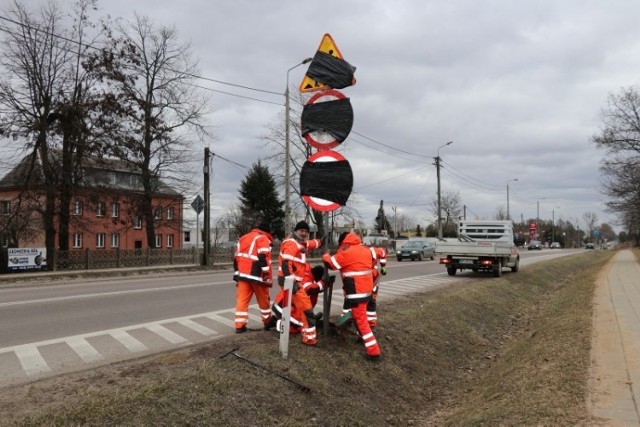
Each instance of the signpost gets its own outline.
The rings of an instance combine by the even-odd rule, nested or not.
[[[197,215],[197,222],[196,245],[196,250],[199,251],[199,239],[200,235],[199,224],[199,217],[200,213],[204,210],[204,199],[199,195],[198,194],[191,204],[192,208],[193,208]]]

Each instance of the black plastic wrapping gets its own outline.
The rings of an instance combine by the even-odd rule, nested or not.
[[[353,185],[353,174],[349,162],[345,160],[343,161],[319,162],[314,162],[306,161],[303,166],[300,175],[300,187],[301,195],[314,197],[337,203],[343,206],[345,205],[351,193]]]
[[[328,133],[339,142],[343,142],[347,137],[352,129],[353,121],[353,109],[349,98],[320,102],[304,106],[301,118],[301,132],[303,136],[311,132],[318,131],[323,131]]]
[[[327,53],[321,51],[317,51],[306,73],[307,76],[320,83],[327,85],[332,88],[339,89],[347,87],[352,85],[356,68],[344,60],[333,56]]]

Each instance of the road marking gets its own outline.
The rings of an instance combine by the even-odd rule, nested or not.
[[[88,363],[98,361],[103,359],[103,357],[85,338],[81,337],[71,337],[64,341],[76,352],[76,353],[84,362]]]
[[[190,341],[174,332],[161,325],[157,324],[153,324],[146,327],[151,331],[162,337],[171,343],[174,344],[190,343]]]
[[[49,367],[37,348],[33,346],[22,346],[14,350],[17,357],[21,364],[24,371],[27,376],[31,376],[46,373],[52,371]]]
[[[188,319],[183,319],[178,321],[178,323],[197,332],[198,333],[205,336],[213,336],[219,333],[202,325],[192,320]]]
[[[235,323],[234,321],[214,313],[210,313],[203,316],[220,323],[221,323],[232,328],[235,328]],[[235,313],[235,310],[233,310],[233,313]]]
[[[149,349],[147,347],[123,329],[113,331],[109,334],[127,348],[130,352],[141,352]]]

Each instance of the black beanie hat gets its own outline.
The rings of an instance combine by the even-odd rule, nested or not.
[[[295,226],[294,231],[300,230],[303,229],[309,232],[310,231],[310,227],[308,223],[304,221],[299,221]]]
[[[255,228],[259,228],[258,229],[268,233],[271,233],[271,229],[269,224],[265,223],[261,223]]]

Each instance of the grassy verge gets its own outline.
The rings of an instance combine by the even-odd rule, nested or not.
[[[0,399],[0,414],[14,414],[4,421],[19,424],[159,425],[192,424],[221,425],[454,425],[477,424],[524,425],[579,424],[585,422],[594,277],[614,252],[593,251],[524,268],[518,273],[496,278],[484,277],[471,282],[382,304],[379,310],[380,324],[377,335],[383,351],[383,361],[374,363],[364,360],[362,345],[354,343],[351,331],[339,330],[337,336],[323,337],[317,348],[303,347],[298,337],[293,337],[288,360],[279,357],[276,332],[258,332],[229,337],[203,346],[133,362],[3,390]],[[234,356],[220,357],[233,348],[249,360],[312,389],[306,393],[292,383]]]

